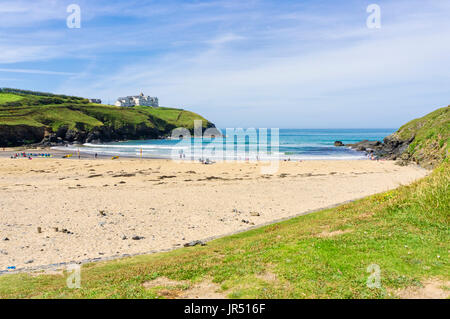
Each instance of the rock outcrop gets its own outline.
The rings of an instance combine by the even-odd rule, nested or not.
[[[45,146],[52,146],[62,144],[103,143],[104,142],[128,140],[149,139],[153,139],[162,137],[167,133],[164,131],[160,131],[154,128],[142,124],[134,126],[132,125],[125,125],[119,128],[107,127],[108,126],[98,127],[88,130],[77,130],[69,129],[65,126],[61,127],[55,132],[51,132],[42,138],[39,144]]]
[[[45,130],[44,126],[39,127],[24,125],[0,125],[0,146],[13,146],[27,144],[35,143],[40,141],[44,138]]]
[[[376,156],[379,158],[382,158],[390,160],[396,160],[401,158],[407,148],[412,142],[414,138],[406,140],[402,140],[398,139],[395,135],[390,135],[383,140],[383,142],[379,141],[374,141],[364,140],[353,144],[349,144],[345,145],[353,149],[359,151],[363,151]]]
[[[407,164],[412,162],[426,168],[433,168],[440,164],[448,158],[450,151],[450,107],[447,106],[430,113],[421,118],[413,120],[405,124],[396,132],[384,138],[383,142],[377,141],[369,141],[365,140],[354,144],[345,145],[355,150],[368,152],[380,158],[392,160],[397,160],[399,164]]]

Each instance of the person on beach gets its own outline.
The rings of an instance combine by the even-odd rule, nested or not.
[[[99,154],[95,153],[95,159],[97,159],[98,155]]]

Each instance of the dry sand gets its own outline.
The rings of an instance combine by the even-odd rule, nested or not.
[[[19,269],[59,263],[132,254],[179,247],[188,242],[243,230],[272,221],[297,215],[304,212],[359,198],[406,184],[426,175],[427,171],[414,166],[401,167],[387,161],[323,161],[281,162],[279,170],[275,175],[262,175],[259,168],[267,163],[219,163],[212,165],[188,162],[178,163],[169,160],[109,159],[13,159],[0,157],[0,271],[6,270],[8,266],[15,266]],[[139,240],[132,240],[133,235],[143,237]]]

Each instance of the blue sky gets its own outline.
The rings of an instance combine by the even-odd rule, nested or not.
[[[450,103],[450,1],[435,0],[355,1],[349,0],[309,1],[277,0],[145,1],[112,1],[0,0],[0,87],[14,87],[97,98],[113,103],[117,97],[142,92],[160,98],[160,105],[190,109],[203,115],[221,127],[339,128],[395,128],[407,121]],[[366,27],[367,7],[372,2],[381,7],[381,29],[370,29]],[[69,29],[66,24],[68,4],[77,3],[81,9],[81,29]]]

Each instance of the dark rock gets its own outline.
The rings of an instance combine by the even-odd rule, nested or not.
[[[36,143],[40,141],[44,138],[45,130],[43,127],[36,127],[25,125],[0,125],[0,147],[17,146],[22,145],[28,143]]]
[[[378,141],[372,141],[365,140],[352,144],[346,144],[351,148],[360,151],[366,151],[367,149],[376,150],[382,147],[382,142]]]
[[[7,241],[11,240],[7,237],[3,238],[3,241]]]
[[[32,259],[29,260],[24,263],[26,264],[30,264],[34,262],[34,260]]]
[[[334,144],[334,146],[339,147],[345,146],[345,144],[341,141],[335,141]]]
[[[67,130],[65,135],[64,138],[66,141],[71,142],[76,142],[78,140],[79,136],[79,132],[74,130]]]
[[[351,144],[346,144],[351,148],[358,151],[363,151],[370,154],[374,155],[378,158],[382,158],[390,160],[400,160],[406,163],[409,159],[405,151],[414,139],[414,137],[407,140],[401,140],[394,134],[384,138],[383,142],[377,141],[372,141],[364,140],[357,143]]]
[[[197,240],[195,241],[194,241],[184,244],[184,247],[193,247],[198,245],[205,246],[206,246],[206,243],[202,242],[204,241]]]
[[[146,237],[138,236],[134,236],[133,235],[132,240],[141,240],[145,238]]]

